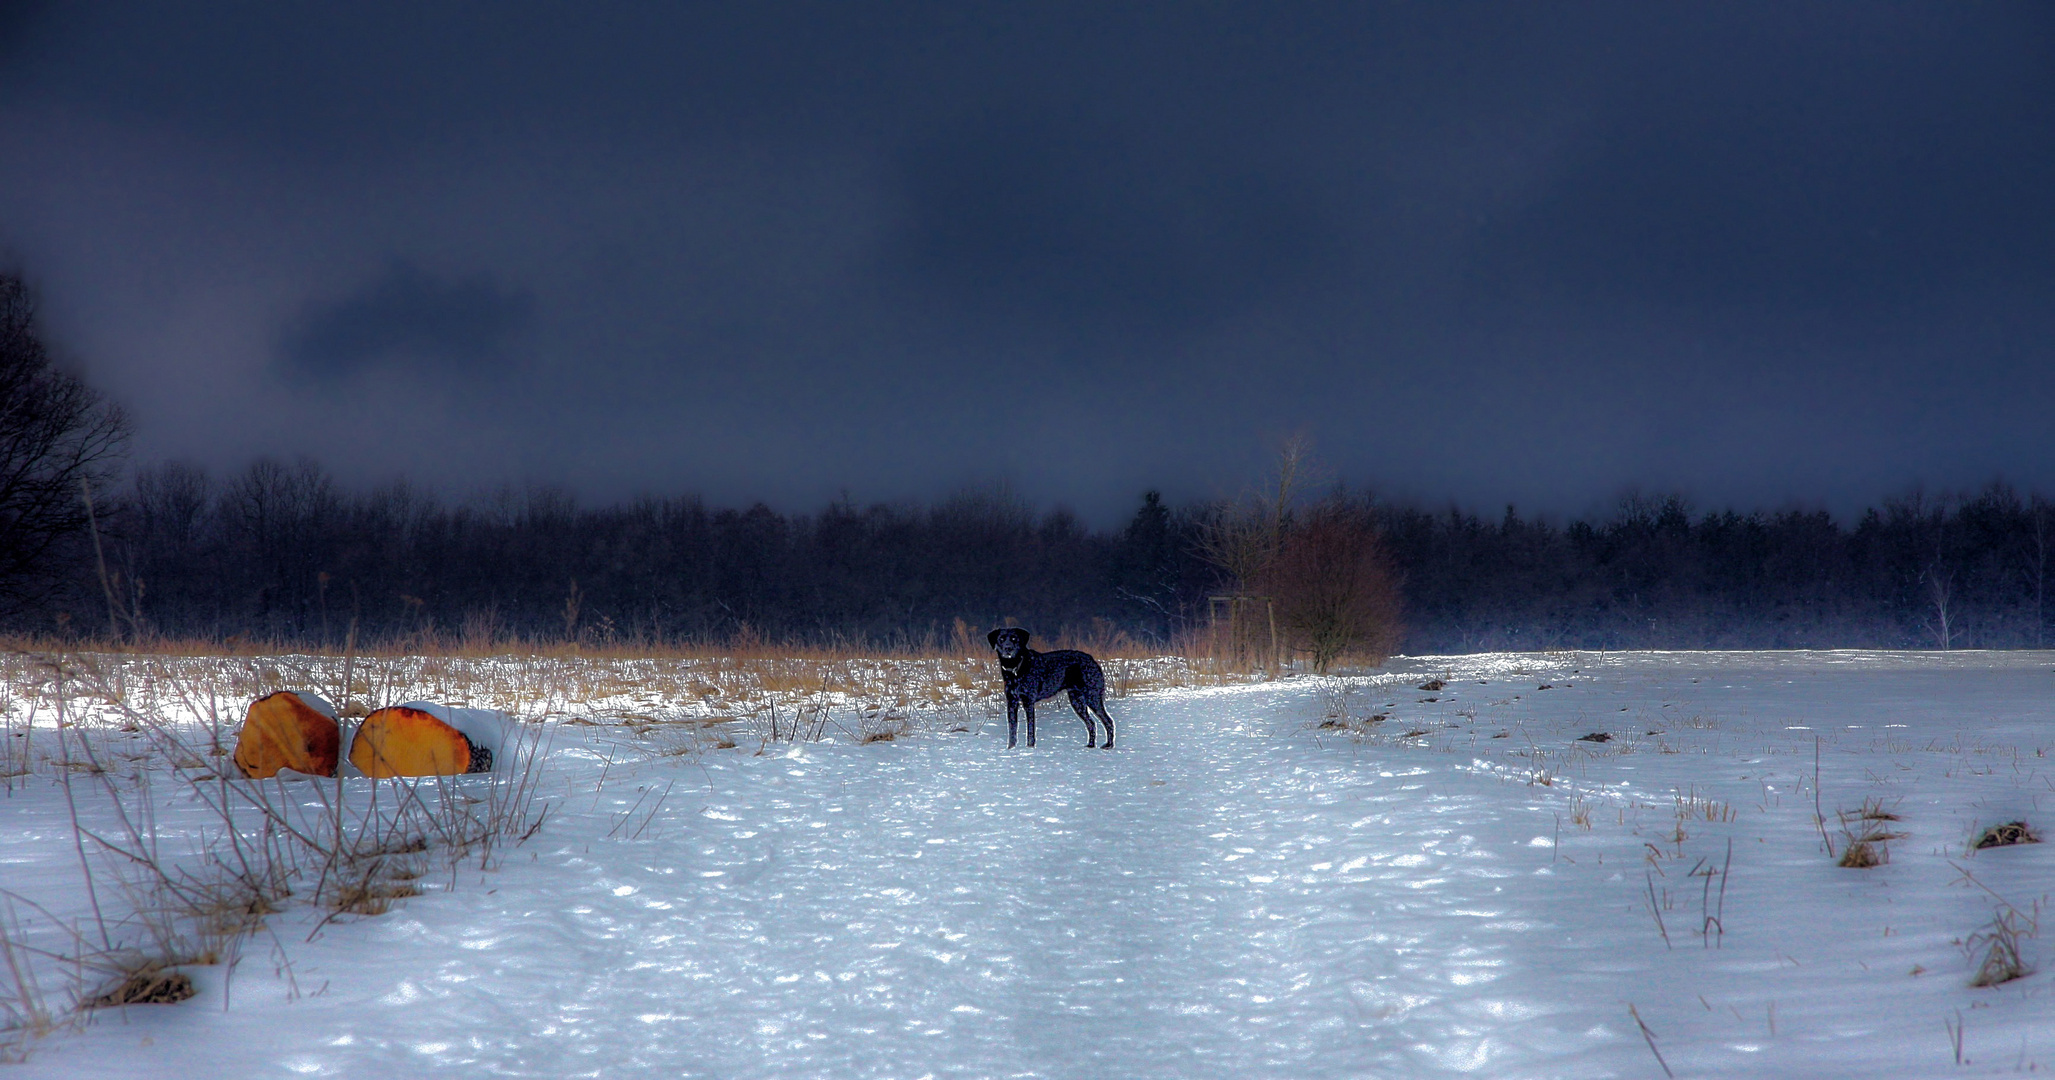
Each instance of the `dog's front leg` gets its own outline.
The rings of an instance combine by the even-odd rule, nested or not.
[[[1009,732],[1008,749],[1016,748],[1019,722],[1019,702],[1015,695],[1008,693],[1006,699],[1008,716]],[[1030,719],[1030,745],[1032,745],[1032,719]]]
[[[1026,726],[1027,730],[1026,741],[1027,747],[1034,748],[1036,741],[1035,701],[1030,697],[1023,700],[1023,704],[1026,714]]]

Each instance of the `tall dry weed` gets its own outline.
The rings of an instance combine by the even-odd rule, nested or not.
[[[32,1039],[80,1018],[84,1009],[168,998],[177,967],[233,963],[250,940],[268,937],[288,981],[292,975],[272,917],[302,902],[324,913],[315,930],[337,916],[374,914],[418,890],[412,883],[429,865],[492,867],[506,847],[531,837],[549,816],[535,791],[543,749],[533,726],[517,726],[493,774],[408,780],[244,779],[229,760],[230,722],[253,692],[285,684],[306,688],[325,673],[322,664],[295,657],[221,658],[198,664],[175,656],[14,655],[5,661],[10,685],[55,705],[58,722],[36,780],[61,786],[89,918],[66,921],[18,893],[0,890],[0,1027],[17,1057]],[[174,801],[198,804],[205,825],[166,832],[159,813]],[[22,915],[25,910],[58,939],[34,945]],[[68,1003],[55,1004],[51,979],[68,980]],[[358,671],[352,660],[339,678],[347,692]],[[364,690],[378,681],[374,665]]]

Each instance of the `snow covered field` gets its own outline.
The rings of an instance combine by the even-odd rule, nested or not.
[[[1505,654],[1401,659],[1374,677],[1142,691],[1112,700],[1120,748],[1086,752],[1076,718],[1045,707],[1039,748],[1008,752],[988,694],[934,667],[924,712],[784,717],[819,741],[765,743],[742,710],[629,689],[606,711],[566,698],[469,687],[471,704],[503,696],[549,746],[536,786],[543,827],[485,871],[424,855],[423,891],[380,915],[336,918],[309,904],[286,904],[229,964],[190,968],[201,993],[185,1004],[98,1010],[87,1026],[27,1041],[20,1077],[266,1076],[781,1077],[1626,1077],[1675,1076],[1927,1077],[2055,1070],[2055,997],[2035,922],[2055,888],[2055,843],[1971,850],[1988,825],[2055,823],[2055,658],[2043,653]],[[13,688],[8,742],[36,747],[0,805],[0,887],[79,927],[90,921],[48,712],[25,730],[39,690]],[[221,824],[163,764],[140,752],[112,772],[149,781],[165,860],[221,845]],[[51,1009],[71,1005],[66,968],[30,950],[68,948],[50,917],[16,900],[0,913]],[[2002,916],[2032,973],[1992,988],[1971,987]],[[1831,860],[1864,827],[1893,834],[1883,866],[1847,870]],[[83,820],[104,828],[109,799],[74,781]],[[20,983],[0,963],[0,1002],[21,1008]],[[250,687],[222,685],[223,710],[240,710]],[[205,703],[153,705],[194,724]],[[734,714],[727,729],[661,721]]]

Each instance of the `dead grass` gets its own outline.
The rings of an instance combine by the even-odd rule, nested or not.
[[[1888,864],[1890,860],[1889,843],[1906,838],[1910,834],[1893,829],[1890,824],[1901,820],[1898,814],[1887,809],[1877,799],[1867,799],[1856,811],[1837,811],[1840,829],[1844,837],[1844,848],[1836,863],[1841,868],[1866,869]]]
[[[1991,826],[1980,833],[1972,845],[1972,850],[1981,850],[1990,848],[2042,842],[2040,836],[2025,821],[2012,821]]]
[[[246,781],[228,759],[226,749],[246,703],[266,687],[348,689],[387,703],[404,682],[392,667],[298,657],[202,658],[123,654],[0,657],[7,683],[62,722],[45,737],[37,780],[64,786],[91,919],[68,923],[11,892],[0,934],[0,1034],[17,1040],[6,1053],[23,1053],[27,1042],[98,1007],[176,1000],[192,991],[179,965],[233,963],[246,940],[271,934],[287,982],[291,966],[269,920],[298,902],[328,912],[314,930],[338,915],[376,915],[421,890],[415,882],[429,865],[492,867],[504,849],[533,835],[550,813],[536,798],[539,729],[520,725],[501,748],[499,769],[476,777],[409,780]],[[157,811],[169,797],[198,803],[213,820],[205,830],[168,837],[158,831]],[[54,949],[26,944],[17,902],[68,937]],[[39,968],[72,981],[72,1009],[52,1009]],[[430,658],[406,671],[409,678],[451,680],[447,662]],[[519,696],[536,690],[517,681],[505,688]],[[88,990],[89,976],[113,981]]]
[[[412,880],[391,880],[378,878],[375,871],[367,871],[362,878],[339,885],[328,893],[327,902],[334,913],[367,916],[375,916],[388,913],[394,900],[422,895],[420,889]]]
[[[158,641],[112,653],[73,654],[104,673],[108,699],[81,704],[102,719],[119,721],[121,705],[144,711],[234,711],[250,699],[282,689],[312,690],[336,703],[344,717],[361,716],[373,706],[417,699],[506,711],[525,720],[629,725],[661,755],[832,737],[863,740],[862,718],[886,710],[906,720],[893,738],[978,729],[1001,713],[1001,682],[981,632],[964,626],[950,643],[913,648],[862,650],[849,646],[775,646],[751,639],[734,646],[671,645],[660,648],[601,650],[555,643],[491,653],[466,645],[421,653],[380,652],[345,657],[323,652],[255,653],[244,643]],[[1218,684],[1229,677],[1177,656],[1151,655],[1116,634],[1046,641],[1047,647],[1084,646],[1099,654],[1113,699],[1153,690]],[[13,687],[31,707],[52,697],[50,680],[20,653],[0,656],[0,685]],[[665,741],[650,735],[657,725],[694,724],[720,728],[706,737]],[[182,761],[204,763],[227,750],[212,745]]]
[[[1693,820],[1720,823],[1735,821],[1736,813],[1730,804],[1698,793],[1694,787],[1676,795],[1676,813],[1680,820]]]
[[[2036,900],[2026,909],[2019,908],[1978,879],[1968,868],[1951,863],[1964,883],[1985,893],[1998,904],[1991,921],[1984,929],[1962,940],[1961,947],[1977,965],[1970,986],[1980,988],[2002,985],[2032,973],[2021,948],[2021,940],[2036,937],[2044,900]]]
[[[184,972],[168,969],[156,963],[148,963],[120,980],[117,984],[87,1002],[90,1009],[150,1004],[172,1004],[192,998],[197,994],[192,979]]]
[[[2020,946],[2020,938],[2033,936],[2036,928],[2032,920],[2016,910],[2007,908],[1999,911],[1986,929],[1965,939],[1965,947],[1973,956],[1980,951],[1983,955],[1970,985],[1979,988],[1997,986],[2031,974],[2031,968],[2025,963]]]
[[[0,986],[0,1064],[18,1062],[25,1059],[25,1048],[31,1041],[46,1037],[63,1024],[58,1011],[52,1008],[38,974],[36,951],[28,946],[11,897],[0,897],[5,900],[4,922],[0,922],[0,974],[7,978]]]
[[[721,659],[823,662],[862,660],[954,660],[990,657],[984,632],[958,619],[950,634],[873,641],[833,636],[827,639],[768,639],[747,626],[726,638],[667,638],[587,632],[573,637],[428,630],[349,646],[319,646],[296,640],[231,635],[220,638],[148,636],[113,645],[93,639],[30,635],[0,636],[0,651],[45,654],[100,652],[182,657],[261,658],[285,656],[341,657],[347,652],[371,660],[419,657],[484,659],[499,658],[702,661]],[[1150,659],[1182,650],[1142,642],[1103,619],[1083,627],[1068,627],[1036,637],[1036,649],[1082,649],[1101,659]]]

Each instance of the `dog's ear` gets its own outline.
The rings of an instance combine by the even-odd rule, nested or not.
[[[1023,629],[1015,628],[1015,631],[1018,635],[1018,642],[1022,649],[1026,649],[1030,640],[1031,635]]]
[[[988,633],[988,644],[995,648],[998,640],[1003,628],[996,628]]]

